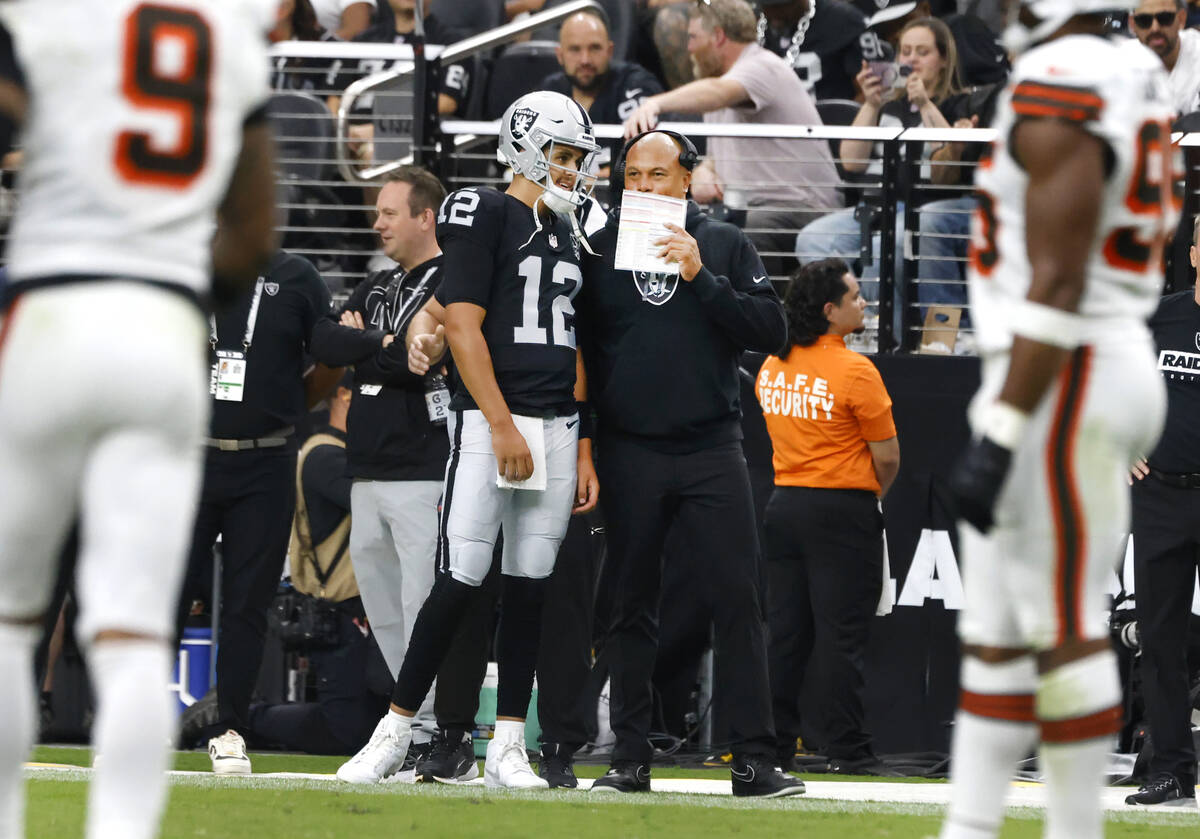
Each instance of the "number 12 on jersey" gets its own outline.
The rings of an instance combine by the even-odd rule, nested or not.
[[[567,316],[574,316],[573,299],[582,285],[582,276],[578,266],[569,262],[555,260],[551,271],[550,282],[553,287],[563,286],[564,290],[554,296],[550,304],[551,338],[549,342],[555,346],[576,348],[576,333],[573,325],[567,326]],[[530,255],[519,264],[518,273],[524,280],[521,311],[521,323],[514,328],[514,343],[544,345],[548,343],[546,328],[540,325],[540,307],[544,262],[542,256]]]

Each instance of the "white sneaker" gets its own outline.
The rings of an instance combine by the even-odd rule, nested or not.
[[[504,741],[493,739],[488,744],[486,752],[484,777],[486,786],[514,789],[548,789],[549,785],[547,781],[536,774],[531,768],[523,741]]]
[[[378,784],[401,770],[411,741],[411,730],[401,735],[395,733],[391,722],[386,716],[380,720],[367,744],[354,756],[337,770],[336,777],[342,781],[355,784]]]
[[[210,739],[208,745],[209,754],[212,764],[212,769],[215,774],[222,775],[246,775],[251,774],[251,763],[247,755],[244,739],[235,731],[229,730],[224,734]]]

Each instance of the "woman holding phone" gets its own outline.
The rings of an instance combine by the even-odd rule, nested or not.
[[[958,56],[953,34],[942,20],[926,16],[908,23],[900,33],[897,62],[864,62],[855,80],[865,98],[852,125],[856,127],[892,126],[899,127],[969,127],[977,123],[969,116],[959,119],[956,115],[967,98],[960,89],[957,78]],[[940,228],[932,232],[928,244],[940,243],[942,223],[958,224],[962,191],[939,189],[970,178],[969,170],[957,164],[962,149],[930,143],[923,146],[919,161],[905,162],[899,174],[900,194],[923,206],[939,200],[954,204],[954,214],[942,213],[933,206],[927,223]],[[840,257],[854,263],[861,249],[861,227],[852,207],[817,219],[798,233],[795,254],[802,264],[827,257]],[[867,140],[841,140],[839,156],[844,172],[874,180],[881,175],[882,147]],[[955,292],[958,266],[951,260],[922,261],[917,272],[922,279],[928,273],[935,280],[930,289],[945,281]],[[865,278],[878,277],[877,259],[863,266],[860,275]],[[873,282],[864,282],[864,295],[873,301],[877,296]],[[903,315],[899,299],[896,310],[898,323]],[[875,237],[872,250],[877,256],[879,248]],[[920,297],[926,303],[926,290],[921,286]],[[922,233],[927,224],[923,210]]]

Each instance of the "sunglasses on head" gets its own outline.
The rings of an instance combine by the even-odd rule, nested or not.
[[[1161,28],[1165,28],[1169,26],[1174,22],[1177,12],[1173,11],[1163,11],[1155,13],[1141,13],[1132,15],[1132,19],[1135,25],[1141,29],[1149,29],[1156,20]]]

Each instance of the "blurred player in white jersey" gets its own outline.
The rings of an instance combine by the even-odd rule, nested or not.
[[[1011,774],[1039,741],[1049,800],[1044,836],[1056,839],[1098,839],[1104,832],[1100,792],[1109,742],[1121,723],[1121,689],[1106,629],[1104,581],[1111,572],[1130,516],[1126,472],[1137,453],[1148,450],[1159,435],[1165,407],[1165,391],[1155,371],[1153,342],[1145,324],[1160,295],[1162,246],[1178,215],[1175,155],[1170,147],[1170,97],[1161,61],[1137,43],[1106,38],[1105,13],[1121,0],[1032,0],[1020,6],[1006,35],[1022,53],[998,106],[998,139],[978,171],[979,208],[972,231],[971,302],[983,364],[983,381],[970,409],[974,439],[951,479],[959,507],[967,605],[958,622],[964,658],[952,758],[953,795],[942,839],[981,839],[998,835]]]
[[[166,763],[174,722],[169,692],[173,614],[199,487],[201,439],[206,426],[205,305],[211,293],[230,296],[252,281],[273,248],[272,158],[265,109],[267,68],[258,0],[66,0],[54,3],[11,0],[0,3],[0,144],[19,134],[24,151],[20,204],[9,243],[9,278],[0,311],[0,674],[0,839],[24,837],[21,768],[35,733],[31,658],[66,528],[78,515],[82,522],[78,580],[81,609],[77,633],[85,647],[98,706],[92,745],[102,757],[89,792],[88,839],[148,839],[156,835],[166,796]]]

